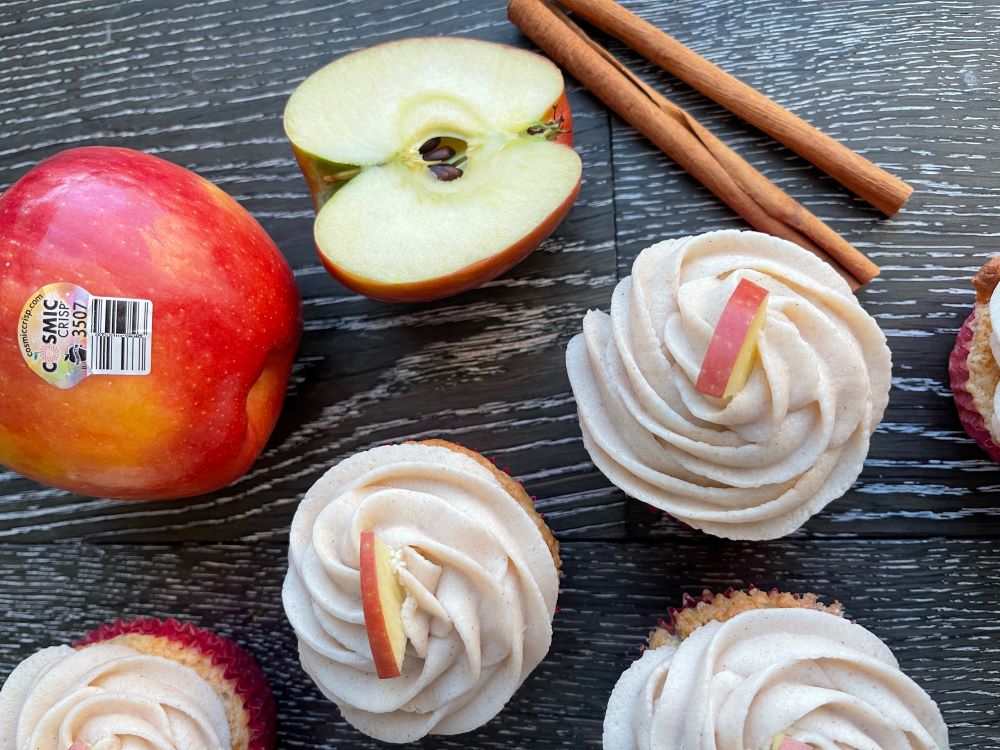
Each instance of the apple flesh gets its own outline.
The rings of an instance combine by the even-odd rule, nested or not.
[[[402,609],[405,598],[405,591],[399,582],[392,563],[392,550],[372,531],[363,531],[360,538],[360,559],[359,563],[360,583],[365,625],[378,677],[384,679],[400,677],[407,639],[402,619]]]
[[[284,128],[311,192],[317,216],[313,235],[325,268],[344,285],[367,296],[390,301],[425,301],[463,292],[499,275],[525,258],[552,232],[572,206],[580,188],[581,161],[572,148],[572,120],[560,70],[547,59],[528,51],[472,39],[437,37],[391,41],[340,58],[306,79],[291,96],[284,113]]]
[[[729,398],[744,386],[751,373],[757,349],[758,336],[765,320],[768,291],[746,279],[741,279],[725,306],[711,338],[699,372],[695,387],[698,392],[717,398]]]
[[[264,446],[278,418],[302,327],[301,303],[290,268],[262,227],[234,200],[211,183],[181,167],[146,154],[122,148],[89,147],[65,151],[41,163],[0,196],[0,332],[0,464],[48,485],[88,495],[128,499],[165,499],[198,495],[223,487],[245,473]],[[153,302],[151,367],[149,375],[91,375],[63,390],[40,377],[26,362],[15,336],[24,305],[41,288],[59,281],[80,286],[93,295],[148,300]]]
[[[812,746],[808,744],[799,741],[786,735],[782,734],[776,737],[772,743],[771,750],[814,750]]]

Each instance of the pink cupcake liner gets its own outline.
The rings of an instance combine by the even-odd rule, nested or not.
[[[249,750],[273,750],[276,743],[276,705],[266,677],[257,662],[233,641],[210,632],[175,620],[141,619],[127,622],[123,621],[103,625],[72,645],[77,649],[130,634],[164,637],[185,647],[193,649],[210,658],[212,663],[234,687],[243,702],[248,718]]]
[[[966,387],[970,376],[967,363],[974,332],[972,326],[975,319],[974,311],[965,321],[957,337],[955,345],[949,357],[949,372],[950,382],[960,421],[967,434],[995,461],[1000,463],[1000,447],[994,442],[982,415],[976,408],[972,397]]]

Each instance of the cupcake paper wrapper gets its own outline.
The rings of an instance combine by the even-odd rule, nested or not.
[[[982,415],[976,408],[972,397],[966,388],[970,376],[967,364],[973,333],[972,325],[975,319],[975,311],[968,316],[961,329],[949,358],[949,370],[950,382],[960,421],[967,434],[995,461],[1000,463],[1000,447],[995,444]]]
[[[243,702],[248,718],[249,750],[274,750],[276,739],[276,711],[275,702],[263,671],[254,659],[233,641],[176,620],[144,619],[103,625],[73,644],[77,649],[126,635],[134,634],[166,638],[187,648],[193,649],[210,658],[212,663],[234,687]]]

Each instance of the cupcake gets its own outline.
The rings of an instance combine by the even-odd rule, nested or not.
[[[604,723],[603,750],[822,750],[837,748],[844,750],[948,750],[948,732],[936,703],[914,682],[903,674],[888,647],[867,629],[843,618],[839,604],[823,606],[813,594],[801,596],[752,589],[715,595],[706,591],[701,600],[690,599],[651,635],[649,649],[622,674],[610,698]]]
[[[764,540],[787,535],[851,487],[862,468],[872,435],[887,405],[892,363],[883,332],[857,301],[846,282],[826,263],[790,242],[759,233],[728,230],[659,243],[639,253],[630,275],[616,286],[609,314],[590,310],[583,321],[583,333],[571,339],[567,352],[567,369],[577,404],[584,444],[597,467],[621,490],[707,533],[733,539]],[[738,340],[730,335],[734,315],[747,323]],[[741,364],[745,383],[730,393]],[[746,300],[754,301],[753,316],[744,316]],[[759,294],[743,295],[745,287]],[[715,376],[729,372],[729,381]]]
[[[290,562],[283,593],[285,610],[297,636],[301,665],[351,725],[373,738],[401,744],[432,734],[456,734],[474,730],[496,716],[549,650],[558,588],[558,544],[521,486],[477,453],[441,440],[381,446],[352,456],[333,467],[309,490],[294,517],[290,542]]]
[[[1000,278],[1000,255],[985,264],[972,280],[977,295],[974,309],[961,328],[949,360],[950,381],[960,420],[965,430],[994,461],[1000,462],[1000,410],[996,401],[1000,370],[998,355],[1000,351],[1000,336],[994,332],[992,321],[1000,312],[1000,296],[993,295]]]
[[[276,725],[274,700],[262,671],[251,657],[231,640],[174,620],[145,619],[102,626],[73,645],[46,648],[25,660],[13,671],[0,692],[0,750],[259,750],[274,750]]]

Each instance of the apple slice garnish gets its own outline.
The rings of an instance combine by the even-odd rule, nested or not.
[[[713,333],[699,372],[695,387],[698,392],[717,398],[729,398],[744,386],[751,372],[757,350],[758,336],[765,320],[768,294],[766,289],[746,279],[741,279],[726,304]]]
[[[772,743],[771,750],[814,750],[813,746],[800,741],[783,734],[778,734]]]
[[[402,609],[405,598],[405,591],[399,582],[393,566],[391,549],[372,531],[362,531],[360,539],[360,583],[366,629],[378,677],[384,679],[399,677],[405,653],[407,638],[402,619]]]
[[[382,43],[340,58],[307,78],[290,97],[284,113],[284,128],[311,191],[317,214],[313,235],[323,264],[343,285],[368,296],[391,301],[428,301],[465,291],[510,269],[540,244],[571,208],[580,187],[581,161],[570,145],[572,121],[561,72],[551,61],[532,52],[480,40],[451,37],[427,37]]]

